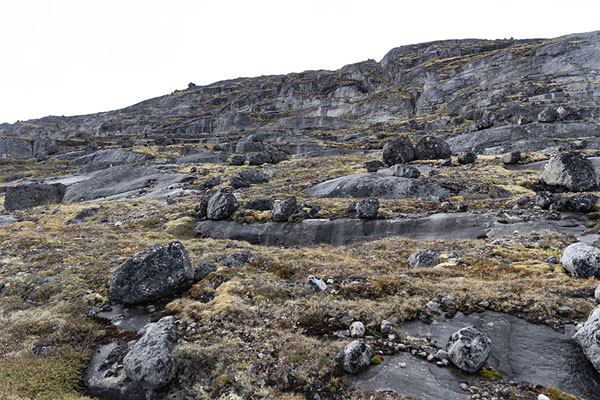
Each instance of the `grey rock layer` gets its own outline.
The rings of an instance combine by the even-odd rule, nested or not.
[[[152,251],[139,253],[118,267],[111,276],[109,284],[109,295],[112,300],[127,304],[140,304],[159,299],[174,294],[191,286],[194,278],[194,271],[183,245],[178,242],[172,242],[164,246],[161,246]]]
[[[148,326],[145,333],[134,345],[123,360],[124,370],[127,376],[134,381],[148,388],[152,389],[165,386],[173,376],[175,367],[171,353],[177,341],[177,330],[173,316],[169,316],[161,319],[156,323]]]

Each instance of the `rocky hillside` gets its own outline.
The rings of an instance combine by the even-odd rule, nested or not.
[[[600,31],[551,39],[513,40],[447,40],[393,48],[380,62],[369,60],[336,70],[238,79],[178,91],[119,110],[82,116],[56,117],[0,125],[0,399],[397,399],[456,400],[480,399],[595,400],[600,394],[600,251],[599,245],[600,213]]]

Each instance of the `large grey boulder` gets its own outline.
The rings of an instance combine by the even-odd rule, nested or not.
[[[450,157],[452,154],[450,147],[448,143],[442,139],[437,138],[432,136],[426,136],[419,141],[415,146],[415,158],[423,160],[444,159]]]
[[[115,301],[127,304],[140,304],[166,297],[188,288],[194,281],[194,271],[184,246],[179,242],[172,242],[166,245],[158,247],[152,251],[139,253],[118,267],[111,276],[109,284],[109,297]]]
[[[447,351],[450,361],[459,368],[464,371],[471,373],[475,372],[483,366],[489,355],[491,340],[489,334],[472,326],[461,329],[450,336],[447,346]]]
[[[573,191],[582,191],[590,189],[597,185],[596,175],[592,162],[575,152],[565,152],[554,156],[548,161],[540,178],[540,181],[548,185],[563,187]]]
[[[278,222],[286,222],[292,215],[298,211],[297,201],[295,196],[291,196],[281,201],[273,208],[272,213],[272,220]]]
[[[374,197],[386,199],[391,199],[398,198],[402,199],[409,198],[417,198],[427,200],[438,200],[449,197],[450,193],[437,184],[428,182],[424,179],[418,179],[389,176],[378,173],[364,173],[345,176],[320,183],[312,186],[304,190],[304,194],[319,198],[363,198]]]
[[[249,170],[244,170],[233,176],[229,180],[229,184],[234,188],[243,188],[248,187],[253,184],[265,183],[269,181],[268,176],[263,172],[259,170],[253,169],[247,169]]]
[[[584,243],[575,243],[568,246],[564,251],[560,261],[562,266],[572,275],[577,278],[600,278],[600,249],[594,246]]]
[[[600,372],[600,304],[592,312],[584,324],[575,334],[573,338],[581,347],[586,357],[593,365],[598,372]]]
[[[336,354],[335,359],[338,366],[348,373],[355,374],[365,369],[370,365],[370,361],[374,354],[374,353],[366,344],[359,340],[355,340],[345,346],[341,351]]]
[[[238,201],[229,188],[223,188],[216,193],[209,199],[207,207],[207,218],[211,220],[223,220],[229,218],[235,211],[239,205]]]
[[[389,142],[384,145],[383,152],[383,161],[386,165],[391,166],[400,163],[407,163],[415,159],[415,151],[411,141],[406,137],[400,137]]]
[[[60,203],[64,198],[66,190],[66,186],[57,182],[56,184],[30,184],[11,186],[6,189],[6,192],[4,204],[5,209],[9,211],[20,209],[26,209],[42,205]]]
[[[127,376],[134,381],[148,388],[152,389],[165,386],[172,378],[175,370],[175,367],[171,353],[177,341],[177,330],[173,316],[161,318],[157,323],[147,326],[145,334],[135,343],[123,360],[124,370]]]

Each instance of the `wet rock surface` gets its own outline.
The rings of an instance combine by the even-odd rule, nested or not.
[[[452,319],[441,317],[429,325],[419,322],[404,323],[398,330],[402,333],[413,337],[428,338],[436,345],[443,347],[453,332],[471,325],[487,331],[491,339],[490,354],[486,363],[502,374],[505,380],[513,379],[548,386],[552,385],[567,393],[586,399],[593,399],[600,390],[600,376],[571,337],[575,328],[571,326],[566,327],[565,332],[558,332],[544,325],[535,325],[513,316],[492,312],[467,315],[459,313]],[[407,354],[401,354],[396,357],[386,357],[381,365],[371,368],[364,373],[348,380],[354,385],[377,390],[390,390],[410,396],[417,396],[430,400],[457,399],[469,399],[470,395],[459,388],[462,382],[474,383],[480,378],[475,374],[467,374],[455,369],[441,368],[434,364]],[[405,368],[400,367],[401,362],[406,364]]]

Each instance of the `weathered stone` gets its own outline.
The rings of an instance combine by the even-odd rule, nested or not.
[[[573,191],[582,191],[590,189],[597,185],[595,170],[591,162],[577,153],[573,152],[568,152],[556,155],[551,158],[546,165],[540,178],[540,182],[553,186],[560,186]]]
[[[600,278],[600,249],[594,246],[584,243],[575,243],[568,246],[564,251],[560,261],[562,266],[572,275],[577,278]]]
[[[319,292],[323,291],[327,289],[327,286],[325,282],[319,277],[315,275],[311,275],[309,276],[308,276],[305,284],[306,288],[307,288],[313,292]]]
[[[596,303],[600,303],[600,285],[598,285],[595,290],[594,294],[594,298],[596,302]]]
[[[581,347],[586,357],[593,365],[596,370],[600,373],[600,304],[592,312],[584,324],[575,334],[573,338]]]
[[[242,155],[235,155],[231,157],[229,161],[229,164],[235,166],[240,166],[244,164],[246,160],[246,157]]]
[[[123,359],[124,370],[127,376],[134,381],[139,383],[146,387],[151,389],[163,387],[172,379],[175,371],[175,365],[171,353],[177,341],[177,330],[173,316],[169,316],[161,319],[156,323],[148,326],[145,333],[133,346],[133,347]]]
[[[471,164],[475,162],[477,158],[477,155],[473,152],[461,152],[459,153],[458,154],[458,162],[461,164]]]
[[[247,264],[250,263],[251,257],[250,253],[244,252],[240,252],[242,253],[233,253],[226,257],[225,261],[225,265],[229,267],[240,268],[241,268]]]
[[[194,271],[183,245],[178,242],[172,242],[166,245],[158,247],[152,251],[139,253],[118,267],[111,276],[108,293],[111,299],[115,301],[127,304],[139,304],[144,303],[172,295],[191,286],[194,279]]]
[[[363,337],[365,333],[365,327],[363,323],[359,321],[354,321],[351,325],[349,329],[351,338],[352,337]]]
[[[426,136],[419,141],[415,146],[415,158],[423,160],[444,159],[450,157],[452,153],[450,147],[447,142],[442,139],[437,138],[432,136]]]
[[[418,178],[421,174],[419,170],[415,167],[410,165],[402,164],[396,164],[389,168],[378,171],[381,174],[391,176],[407,178]]]
[[[247,202],[244,206],[245,210],[246,209],[261,211],[265,211],[270,210],[273,208],[274,202],[274,198],[270,197],[272,198],[267,198],[253,199]]]
[[[447,348],[448,356],[451,362],[459,368],[467,372],[472,373],[477,371],[483,366],[489,355],[491,340],[487,332],[478,329],[471,326],[463,328],[452,334],[448,341]]]
[[[264,172],[254,169],[248,169],[240,172],[229,179],[229,184],[234,188],[243,188],[248,187],[253,184],[256,184],[269,182],[269,178]]]
[[[431,250],[427,250],[411,254],[407,260],[408,265],[412,268],[418,268],[429,267],[437,264],[440,255],[439,251]]]
[[[512,152],[504,154],[502,157],[502,162],[505,164],[509,165],[516,164],[520,161],[521,157],[521,153],[517,151],[516,152]]]
[[[223,188],[213,195],[208,202],[206,214],[208,219],[213,220],[223,220],[228,218],[237,210],[239,203],[229,188]]]
[[[377,218],[378,213],[379,203],[378,199],[374,198],[369,198],[371,199],[366,199],[357,203],[356,206],[356,211],[359,218],[366,219],[373,219]]]
[[[389,142],[384,145],[383,152],[383,161],[386,165],[391,166],[400,163],[407,163],[415,159],[415,153],[414,148],[410,140],[406,137],[400,137]]]
[[[599,197],[590,193],[583,193],[571,197],[566,200],[566,206],[569,210],[579,212],[587,213],[593,211],[595,208],[595,206],[599,199]]]
[[[53,204],[62,202],[66,191],[66,186],[57,182],[56,184],[29,184],[10,186],[6,189],[6,193],[5,197],[4,206],[6,210],[11,211],[19,209],[26,209],[42,205]]]
[[[367,172],[376,172],[383,167],[384,167],[384,165],[381,161],[377,160],[373,160],[375,161],[369,161],[364,163],[364,166],[367,170]]]
[[[218,269],[217,268],[213,263],[209,262],[203,262],[194,272],[194,280],[196,281],[200,281],[204,279],[209,274],[216,271]]]
[[[278,222],[283,222],[288,221],[290,217],[298,211],[298,207],[296,199],[294,196],[291,196],[281,201],[273,208],[272,213],[272,220]]]
[[[370,360],[374,353],[366,344],[358,340],[356,340],[346,345],[335,357],[335,360],[338,366],[348,373],[355,374],[367,368],[370,364]]]
[[[553,109],[549,107],[547,107],[544,109],[539,113],[537,118],[538,122],[546,123],[550,123],[555,121],[559,118],[559,114]]]

